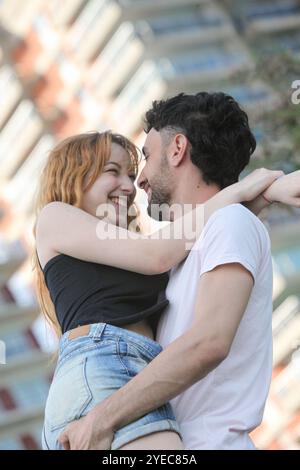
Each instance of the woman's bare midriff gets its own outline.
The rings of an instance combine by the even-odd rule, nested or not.
[[[128,330],[133,331],[137,333],[150,338],[153,340],[154,340],[154,336],[153,331],[150,325],[147,321],[148,320],[142,320],[138,322],[133,324],[130,324],[122,326],[122,328],[124,328]]]

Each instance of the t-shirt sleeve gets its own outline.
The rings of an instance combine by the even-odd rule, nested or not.
[[[239,263],[250,272],[255,283],[261,262],[262,252],[262,248],[266,239],[266,234],[260,221],[251,213],[245,208],[239,204],[235,204],[216,211],[209,220],[204,230],[200,251],[201,263],[201,275],[212,270],[218,266],[231,263]]]

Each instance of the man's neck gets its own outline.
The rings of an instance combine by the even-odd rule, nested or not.
[[[173,204],[178,207],[178,211],[176,211],[174,219],[195,208],[197,204],[202,204],[211,198],[221,190],[216,184],[212,184],[208,185],[202,181],[194,182],[186,183],[186,185],[179,185],[174,193],[172,205]]]

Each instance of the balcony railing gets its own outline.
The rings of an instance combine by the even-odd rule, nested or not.
[[[177,77],[181,77],[196,74],[208,74],[210,75],[234,71],[236,69],[250,66],[251,62],[249,54],[244,50],[238,48],[206,47],[187,53],[171,57],[165,58],[159,61],[159,66],[162,76],[167,79],[174,79]]]

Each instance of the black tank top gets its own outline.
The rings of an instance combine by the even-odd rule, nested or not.
[[[101,264],[83,261],[63,254],[59,254],[47,262],[43,270],[47,286],[56,311],[57,317],[63,333],[69,330],[82,325],[102,322],[117,326],[134,323],[147,318],[155,333],[158,320],[164,309],[169,304],[165,296],[165,291],[168,281],[168,273],[157,275],[145,275]]]

